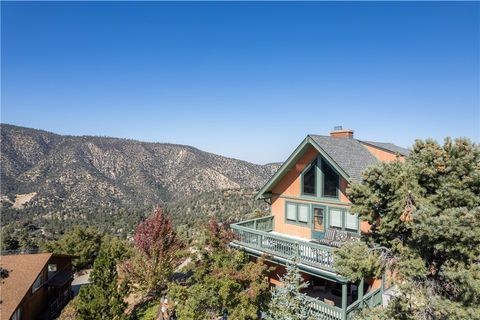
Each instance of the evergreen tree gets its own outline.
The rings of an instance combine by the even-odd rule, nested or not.
[[[443,146],[431,140],[417,141],[410,156],[405,160],[379,164],[366,171],[362,183],[352,184],[349,195],[353,203],[352,210],[373,225],[372,231],[362,237],[366,244],[347,246],[338,250],[335,259],[338,270],[345,276],[353,280],[370,275],[378,275],[384,268],[392,274],[392,279],[398,286],[398,294],[386,309],[379,308],[372,312],[365,312],[361,317],[372,319],[480,319],[480,267],[479,263],[480,249],[480,147],[467,139],[452,140],[447,138]],[[378,262],[373,262],[371,258],[361,259],[361,253],[375,256]]]
[[[191,320],[205,320],[216,319],[226,311],[229,319],[256,319],[261,310],[265,310],[270,296],[269,285],[267,278],[268,269],[261,259],[257,262],[249,261],[248,256],[241,251],[232,249],[228,245],[232,235],[230,231],[212,218],[196,245],[196,249],[192,256],[192,263],[188,268],[187,272],[192,274],[185,286],[170,282],[168,295],[177,304],[176,308],[178,319]]]
[[[73,267],[75,271],[91,267],[100,249],[102,241],[102,235],[96,229],[89,227],[78,226],[73,229],[62,236],[59,240],[48,242],[44,245],[44,249],[51,252],[75,255],[79,258],[73,260]]]
[[[94,319],[111,320],[126,319],[125,311],[127,304],[124,300],[128,293],[129,289],[126,279],[120,280],[116,265],[125,258],[129,251],[125,244],[121,241],[114,238],[103,241],[97,259],[95,260],[93,270],[90,276],[91,284],[81,288],[76,307],[78,318],[82,320],[90,320]]]
[[[266,317],[266,320],[312,320],[316,319],[312,313],[311,310],[305,307],[309,305],[306,294],[301,293],[301,290],[308,287],[308,283],[305,283],[299,272],[296,261],[287,265],[286,274],[279,278],[282,284],[282,285],[274,288]]]
[[[1,233],[1,250],[3,251],[13,250],[17,250],[21,247],[19,240],[13,235],[14,231],[12,228],[3,228],[2,232]]]

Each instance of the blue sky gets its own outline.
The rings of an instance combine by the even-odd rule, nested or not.
[[[307,133],[327,134],[336,124],[355,129],[355,136],[362,139],[393,142],[408,147],[417,138],[431,137],[441,141],[446,136],[466,136],[478,142],[480,134],[480,62],[480,7],[478,2],[461,3],[311,2],[296,3],[248,2],[238,3],[92,2],[60,3],[1,2],[1,10],[1,122],[43,129],[63,134],[116,136],[142,140],[186,144],[208,151],[257,163],[283,161]]]

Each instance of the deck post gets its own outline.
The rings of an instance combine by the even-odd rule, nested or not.
[[[358,290],[357,295],[357,300],[361,301],[363,300],[364,288],[364,279],[362,278],[357,289]],[[360,305],[360,307],[363,307],[363,302],[361,302]]]
[[[385,272],[382,273],[381,286],[381,291],[383,295],[385,284]]]
[[[342,320],[346,320],[347,318],[347,307],[348,303],[347,296],[347,283],[343,283],[342,286]]]

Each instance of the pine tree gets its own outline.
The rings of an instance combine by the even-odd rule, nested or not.
[[[287,265],[286,274],[280,278],[282,285],[274,288],[266,317],[266,320],[314,320],[315,318],[310,310],[306,306],[310,305],[306,294],[299,292],[304,288],[308,287],[308,283],[305,283],[299,272],[296,262],[292,263]]]
[[[215,219],[211,219],[204,231],[197,239],[195,251],[192,255],[192,264],[188,266],[188,272],[192,274],[185,286],[170,282],[168,296],[177,303],[176,309],[179,319],[192,320],[203,320],[216,319],[226,311],[229,319],[257,319],[261,310],[265,310],[270,297],[269,284],[267,279],[268,269],[267,265],[260,258],[257,262],[249,261],[248,257],[244,252],[230,248],[228,244],[231,239],[231,231],[227,229],[225,225],[218,223]]]
[[[93,270],[90,276],[91,284],[81,288],[76,306],[78,318],[82,320],[90,320],[94,319],[111,320],[126,319],[125,311],[127,304],[124,300],[129,290],[128,285],[126,280],[120,280],[117,269],[117,265],[125,256],[128,251],[124,243],[116,239],[110,239],[104,241],[101,246],[98,256],[94,263]]]
[[[100,249],[102,241],[102,234],[92,227],[78,226],[63,235],[59,240],[48,242],[45,244],[44,249],[51,252],[75,255],[78,258],[73,260],[73,267],[75,271],[91,267]]]
[[[353,280],[377,274],[385,268],[393,274],[392,280],[397,284],[399,293],[386,308],[364,313],[361,318],[372,319],[480,319],[480,147],[467,139],[446,139],[442,147],[433,140],[417,141],[406,160],[379,164],[366,171],[362,183],[352,184],[348,195],[353,203],[352,210],[373,225],[372,232],[364,235],[365,244],[358,244],[338,249],[335,258],[337,270],[343,275]],[[372,249],[378,262],[360,256],[367,254],[372,254]]]

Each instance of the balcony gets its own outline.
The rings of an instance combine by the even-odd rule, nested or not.
[[[333,265],[333,248],[315,243],[273,233],[274,221],[274,216],[269,216],[245,221],[230,225],[236,237],[232,242],[233,246],[240,247],[253,254],[270,256],[279,260],[290,261],[295,258],[298,262],[300,270],[312,274],[316,274],[325,279],[329,279],[336,283],[341,284],[340,300],[333,304],[328,304],[325,298],[331,299],[329,291],[317,292],[305,292],[309,301],[307,307],[316,318],[324,320],[351,320],[356,312],[366,307],[378,306],[382,303],[383,283],[382,279],[381,288],[372,289],[364,294],[364,280],[356,284],[349,283],[347,279],[343,278],[335,272]],[[357,287],[357,294],[352,294],[347,292],[350,285]]]
[[[257,250],[263,253],[281,257],[285,259],[290,260],[296,257],[299,263],[315,268],[321,269],[330,272],[334,272],[333,265],[333,248],[307,241],[297,240],[293,238],[271,233],[273,230],[273,216],[269,216],[245,221],[230,225],[235,235],[234,243],[246,248]]]

